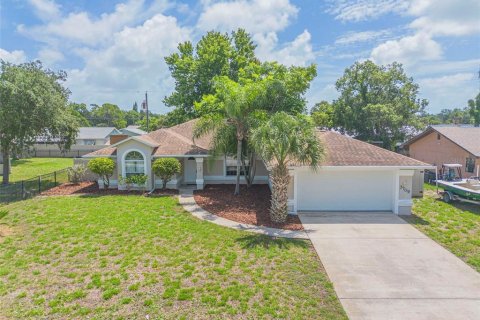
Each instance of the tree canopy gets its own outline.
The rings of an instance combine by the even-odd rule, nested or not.
[[[175,107],[175,111],[171,116],[171,124],[179,123],[196,117],[194,106],[195,102],[199,102],[203,96],[214,93],[213,80],[216,76],[225,76],[234,80],[238,79],[239,70],[251,63],[256,63],[254,51],[255,47],[249,34],[242,29],[238,29],[229,35],[214,31],[207,32],[195,46],[189,41],[182,43],[178,45],[178,51],[164,58],[167,64],[175,81],[175,89],[173,93],[164,99],[164,103],[170,107]]]
[[[480,94],[479,92],[475,98],[468,101],[469,108],[469,112],[474,121],[473,121],[475,126],[477,127],[480,126]]]
[[[62,150],[69,149],[75,138],[78,128],[78,120],[67,105],[68,97],[71,92],[61,84],[66,80],[66,73],[62,71],[56,72],[44,68],[39,61],[15,65],[2,61],[0,73],[0,149],[4,159],[3,184],[9,184],[9,159],[12,153],[21,152],[34,143],[36,137],[42,135],[56,141]]]
[[[345,70],[344,74],[336,83],[336,88],[340,95],[338,99],[333,102],[333,114],[325,113],[322,117],[331,117],[325,122],[328,126],[366,141],[382,141],[385,148],[392,149],[396,142],[404,141],[407,136],[422,126],[419,116],[423,113],[428,102],[417,98],[419,88],[412,78],[407,76],[401,64],[395,63],[385,66],[380,66],[368,60],[364,62],[357,62]]]

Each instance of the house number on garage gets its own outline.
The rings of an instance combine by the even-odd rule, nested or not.
[[[404,192],[408,194],[410,194],[411,190],[409,189],[402,183],[400,186],[400,189]]]

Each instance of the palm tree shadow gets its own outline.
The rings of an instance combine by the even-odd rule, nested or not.
[[[243,249],[249,249],[258,247],[267,249],[272,248],[288,249],[293,246],[304,248],[307,248],[308,246],[306,242],[302,240],[294,239],[283,238],[273,237],[268,236],[259,234],[254,234],[250,235],[246,235],[236,239],[235,241],[239,243]]]

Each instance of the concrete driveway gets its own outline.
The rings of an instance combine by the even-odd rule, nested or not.
[[[301,213],[300,218],[334,286],[336,292],[350,319],[407,319],[411,320],[418,319],[480,319],[480,274],[448,251],[403,220],[392,213]]]

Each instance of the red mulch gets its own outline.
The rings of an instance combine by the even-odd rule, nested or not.
[[[269,214],[270,200],[271,193],[267,185],[254,185],[249,188],[245,186],[241,186],[240,195],[233,196],[235,185],[207,185],[204,190],[199,190],[195,191],[194,196],[196,203],[204,209],[214,214],[227,219],[242,223],[291,230],[303,230],[303,226],[297,216],[289,215],[286,223],[281,224],[273,223],[270,218]]]
[[[42,193],[42,195],[48,195],[46,196],[57,195],[67,195],[84,194],[107,195],[122,195],[135,194],[139,195],[145,193],[138,190],[127,190],[109,189],[107,190],[103,189],[99,189],[96,182],[80,182],[79,184],[67,183],[58,186],[48,190]],[[152,193],[155,195],[174,195],[178,194],[178,190],[166,189],[168,190],[156,190]]]

